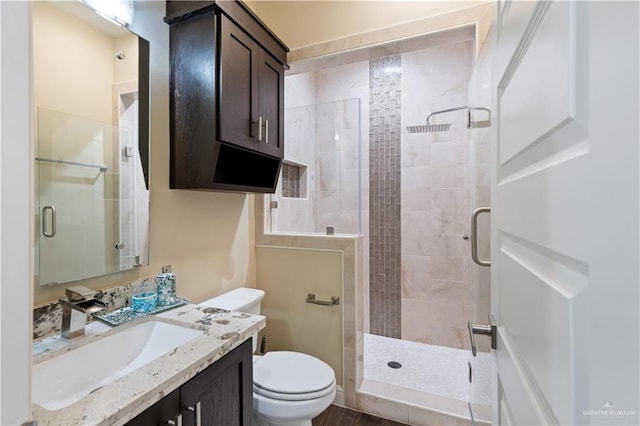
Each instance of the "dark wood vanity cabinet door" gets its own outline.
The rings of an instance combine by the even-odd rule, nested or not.
[[[183,417],[183,426],[196,425],[196,406],[199,402],[201,425],[248,426],[252,424],[253,401],[252,354],[252,340],[249,339],[189,381],[180,388],[180,395]]]
[[[284,154],[284,116],[283,112],[284,100],[284,70],[283,66],[264,50],[260,50],[259,75],[259,92],[260,114],[265,122],[265,126],[263,130],[265,135],[261,145],[261,151],[266,154],[276,157],[283,158]]]
[[[178,388],[127,423],[126,426],[144,426],[167,425],[170,420],[177,422],[177,417],[180,413],[180,393]]]
[[[220,25],[219,92],[218,103],[219,121],[219,140],[254,150],[259,151],[258,130],[259,118],[258,83],[259,46],[241,29],[229,20],[226,16],[222,15]]]

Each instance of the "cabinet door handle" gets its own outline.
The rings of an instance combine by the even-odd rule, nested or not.
[[[52,205],[45,205],[42,210],[42,231],[44,236],[50,238],[55,236],[56,232],[56,208]],[[51,213],[51,231],[48,230],[46,224],[46,214],[45,214],[48,209]]]
[[[196,426],[201,426],[201,402],[199,401],[197,402],[196,402],[195,406],[191,406],[187,407],[187,410],[194,412],[196,419]]]
[[[269,141],[269,120],[265,120],[265,141],[268,145]]]
[[[258,127],[258,141],[262,141],[262,123],[263,119],[261,115],[259,118]]]
[[[175,420],[170,420],[166,423],[169,425],[174,426],[181,426],[183,425],[182,420],[182,414],[177,414],[177,417],[176,415]]]

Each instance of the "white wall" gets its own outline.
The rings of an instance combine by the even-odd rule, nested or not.
[[[7,425],[21,424],[29,420],[31,415],[30,382],[32,320],[31,315],[32,237],[33,152],[31,142],[31,88],[29,67],[30,55],[30,2],[6,2],[0,3],[0,92],[2,96],[0,115],[0,183],[1,187],[0,210],[0,424]]]

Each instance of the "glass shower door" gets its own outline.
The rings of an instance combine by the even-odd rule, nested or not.
[[[361,234],[361,192],[360,103],[359,98],[285,109],[285,157],[276,192],[268,198],[266,208],[273,233]]]
[[[114,142],[118,137],[117,128],[108,123],[103,123],[55,111],[38,108],[38,144],[36,157],[38,214],[36,250],[39,284],[43,286],[57,284],[105,274],[119,270],[118,241],[118,211],[119,201],[117,183],[117,172],[113,170]]]
[[[490,156],[490,122],[470,121],[470,123],[481,123],[480,126],[473,127],[468,130],[467,144],[468,166],[467,181],[469,188],[469,197],[465,207],[468,213],[470,232],[469,248],[467,259],[467,268],[469,272],[469,278],[467,319],[473,323],[489,326],[490,322],[489,316],[491,311],[490,278]],[[474,356],[472,349],[468,352],[469,386],[469,411],[476,424],[486,424],[491,421],[491,380],[493,368],[493,358],[491,352],[491,337],[477,334],[474,337],[477,351]],[[470,335],[466,339],[470,343]]]

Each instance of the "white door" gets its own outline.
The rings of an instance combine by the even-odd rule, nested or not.
[[[492,309],[498,324],[498,349],[494,352],[497,370],[494,400],[494,423],[523,425],[640,424],[639,389],[639,129],[639,2],[584,1],[568,2],[499,1],[495,25],[496,38],[492,65],[494,126],[492,193]]]

